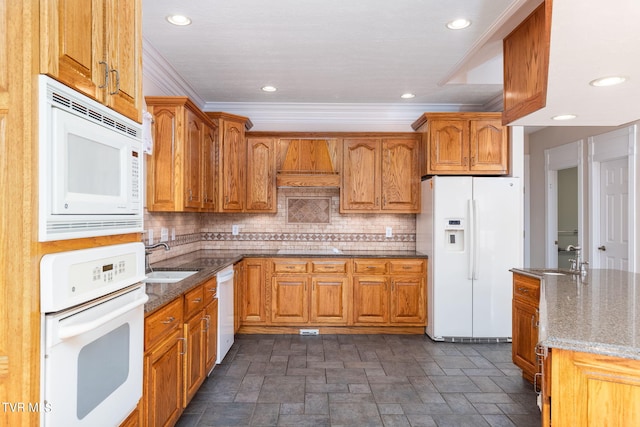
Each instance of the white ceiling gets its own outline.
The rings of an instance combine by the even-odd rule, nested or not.
[[[154,57],[153,64],[144,61],[145,74],[160,60],[175,75],[173,79],[206,110],[223,110],[252,116],[251,111],[268,106],[272,115],[279,109],[291,118],[297,112],[312,110],[319,114],[358,109],[373,109],[379,114],[407,111],[500,111],[502,107],[502,38],[542,0],[303,0],[143,0],[143,33],[145,45]],[[548,106],[544,111],[518,122],[523,125],[558,125],[549,120],[550,115],[571,112],[579,116],[570,125],[616,125],[640,118],[636,100],[640,99],[640,46],[636,22],[640,20],[638,2],[631,0],[608,0],[605,7],[595,0],[586,8],[584,0],[554,0]],[[592,99],[606,91],[585,84],[594,78],[613,73],[623,73],[631,79],[609,93],[604,101]],[[185,14],[194,21],[188,27],[176,27],[168,24],[164,17],[176,13]],[[447,21],[464,16],[473,22],[468,29],[453,32],[445,27]],[[266,85],[277,86],[277,93],[265,93],[259,89]],[[409,100],[399,99],[404,92],[412,92],[417,96]],[[624,24],[603,25],[621,16]],[[631,95],[636,96],[632,103],[626,104]],[[610,10],[612,4],[619,6],[618,10]]]

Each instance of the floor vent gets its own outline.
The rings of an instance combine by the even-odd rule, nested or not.
[[[319,335],[319,330],[317,329],[300,329],[299,332],[300,335],[310,336],[315,335]]]

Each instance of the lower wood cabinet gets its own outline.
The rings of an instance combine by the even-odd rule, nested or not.
[[[173,425],[179,418],[183,409],[183,355],[185,351],[182,326],[183,320],[183,303],[181,297],[145,318],[145,355],[143,381],[144,425],[152,427]]]
[[[426,289],[427,263],[426,259],[348,258],[248,258],[243,260],[238,271],[238,288],[242,298],[240,320],[241,325],[249,328],[256,326],[426,326]]]
[[[538,313],[540,289],[540,280],[530,276],[514,273],[513,278],[512,323],[512,357],[513,363],[521,369],[523,378],[532,383],[535,376],[540,370],[535,349],[538,342]]]
[[[426,260],[380,259],[355,259],[354,264],[353,289],[353,324],[365,326],[369,325],[390,326],[398,325],[413,326],[426,326]]]
[[[312,276],[311,281],[310,322],[314,324],[321,324],[344,325],[348,324],[349,290],[349,281],[347,277],[323,276]]]
[[[640,360],[634,360],[617,357],[552,348],[551,353],[551,397],[550,401],[551,425],[555,427],[572,426],[640,426]]]
[[[383,276],[354,276],[353,281],[353,322],[355,325],[384,324],[388,324],[389,320],[389,289],[388,279]]]
[[[297,276],[273,277],[272,280],[271,298],[272,302],[271,311],[271,323],[294,324],[307,323],[309,319],[308,302],[309,304],[308,283],[309,281],[306,275]]]
[[[143,382],[143,425],[152,427],[174,425],[215,364],[217,347],[217,321],[218,301],[215,297],[216,281],[215,277],[191,290],[145,318],[145,354]]]
[[[267,312],[267,296],[268,292],[267,288],[268,260],[263,258],[247,258],[242,261],[242,270],[240,278],[239,288],[242,295],[242,299],[240,303],[240,323],[244,325],[252,324],[259,325],[268,323]]]

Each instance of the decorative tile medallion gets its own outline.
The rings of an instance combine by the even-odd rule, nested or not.
[[[286,221],[290,224],[299,224],[303,223],[310,224],[330,224],[331,199],[330,197],[316,198],[301,198],[287,197],[286,202],[287,210]]]

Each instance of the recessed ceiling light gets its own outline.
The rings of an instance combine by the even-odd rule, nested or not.
[[[277,91],[277,89],[276,87],[267,85],[267,86],[262,87],[261,90],[265,92],[273,92]]]
[[[410,99],[415,98],[415,94],[411,93],[405,93],[401,95],[402,100],[403,99]]]
[[[177,14],[175,15],[170,15],[166,17],[167,21],[172,24],[174,25],[181,26],[186,26],[191,24],[191,19],[186,16]]]
[[[615,85],[620,84],[626,81],[626,77],[620,76],[607,76],[609,77],[604,77],[596,79],[590,82],[590,85],[598,87],[612,86]]]
[[[463,18],[459,18],[449,22],[446,24],[447,28],[454,30],[457,30],[466,28],[470,26],[472,22],[468,20]]]
[[[562,114],[564,115],[560,115],[554,116],[551,118],[554,120],[560,121],[567,120],[571,120],[576,118],[578,116],[571,114]]]

